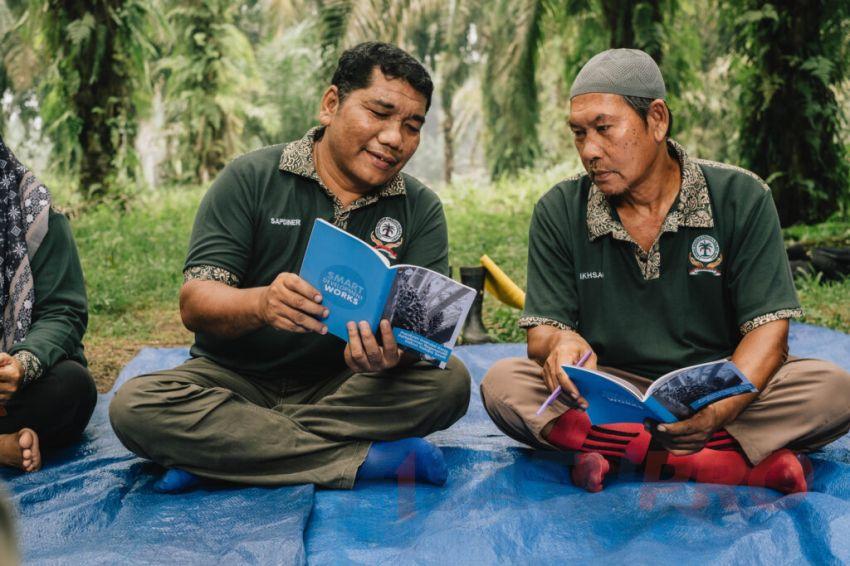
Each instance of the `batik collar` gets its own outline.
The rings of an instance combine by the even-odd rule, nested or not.
[[[708,187],[704,174],[697,163],[689,158],[684,148],[672,139],[667,141],[669,151],[678,159],[682,173],[682,180],[676,206],[672,207],[664,221],[661,232],[677,231],[679,227],[696,227],[709,228],[714,226]],[[595,184],[591,184],[587,208],[587,223],[589,238],[593,240],[610,233],[615,239],[634,242],[619,221],[614,218],[613,210],[605,195]]]
[[[636,261],[645,279],[650,280],[660,277],[661,262],[660,249],[660,237],[666,232],[677,232],[679,227],[710,228],[714,226],[708,187],[704,174],[698,164],[689,158],[683,147],[673,140],[668,140],[668,151],[678,159],[681,170],[681,186],[676,203],[670,210],[665,218],[658,236],[648,252],[643,250],[614,216],[612,207],[604,194],[595,184],[591,184],[587,207],[587,225],[590,241],[609,234],[615,239],[631,243],[634,247]]]

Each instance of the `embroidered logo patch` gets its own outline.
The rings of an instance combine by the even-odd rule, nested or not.
[[[721,272],[718,268],[723,259],[719,244],[715,238],[709,235],[700,235],[695,238],[691,246],[689,256],[689,260],[692,266],[689,270],[689,275],[695,275],[701,273],[709,273],[715,276],[720,276]]]
[[[376,249],[384,253],[393,260],[397,259],[397,253],[395,249],[402,245],[402,226],[398,220],[388,217],[383,217],[378,222],[371,236],[371,239]]]
[[[402,226],[398,220],[388,217],[383,217],[378,222],[374,231],[374,235],[383,243],[395,243],[401,240],[402,234]]]

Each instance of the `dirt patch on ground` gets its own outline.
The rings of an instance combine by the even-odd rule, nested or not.
[[[174,310],[154,310],[140,311],[133,313],[146,329],[136,338],[118,337],[96,333],[89,334],[84,341],[87,361],[99,392],[103,393],[111,389],[120,371],[138,352],[142,348],[147,346],[162,347],[186,346],[192,343],[193,336],[183,325],[178,312]]]

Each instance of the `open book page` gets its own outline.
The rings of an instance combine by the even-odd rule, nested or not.
[[[687,419],[704,407],[709,404],[734,395],[758,391],[755,387],[738,369],[732,361],[720,360],[677,370],[658,379],[647,391],[647,402],[653,401],[659,404],[678,420]]]
[[[367,243],[321,219],[316,219],[299,273],[302,278],[319,290],[323,298],[323,304],[329,309],[329,317],[324,320],[330,333],[347,341],[348,335],[346,324],[350,321],[367,321],[375,333],[394,274],[389,268],[387,260]]]
[[[438,273],[418,266],[398,265],[390,269],[396,274],[381,317],[390,320],[397,341],[404,349],[418,353],[422,358],[445,367],[475,296],[474,290]]]
[[[641,422],[647,418],[654,419],[660,418],[643,403],[643,396],[638,388],[625,380],[603,372],[572,366],[562,366],[564,371],[588,403],[587,413],[592,423],[597,424],[632,422]]]

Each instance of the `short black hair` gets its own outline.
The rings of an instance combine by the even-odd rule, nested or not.
[[[646,125],[648,123],[647,118],[651,103],[656,99],[623,95],[623,97],[630,106],[636,111]],[[665,100],[665,105],[668,109],[669,121],[666,135],[668,138],[671,134],[673,126],[673,114]]]
[[[422,64],[409,54],[396,46],[381,42],[364,42],[342,52],[330,84],[337,86],[340,102],[352,91],[369,86],[373,69],[377,66],[388,79],[403,79],[426,98],[426,112],[430,107],[433,90],[433,83],[429,74]]]

